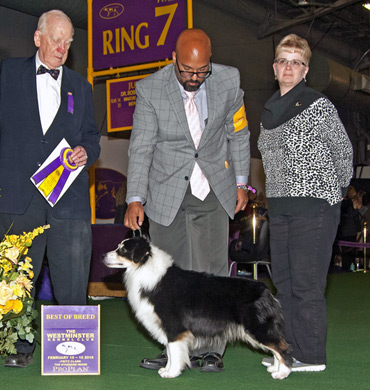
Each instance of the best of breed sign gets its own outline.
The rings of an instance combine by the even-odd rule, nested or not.
[[[41,375],[100,375],[100,305],[92,306],[47,306],[43,305],[41,309],[42,342],[41,359]]]

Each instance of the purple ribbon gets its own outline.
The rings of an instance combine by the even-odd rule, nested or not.
[[[68,92],[68,112],[72,114],[73,114],[73,96],[71,92]]]
[[[37,184],[43,180],[56,170],[62,165],[64,169],[56,185],[49,196],[48,200],[54,205],[58,198],[70,174],[73,170],[77,169],[77,164],[73,162],[70,158],[73,150],[69,148],[63,148],[60,153],[60,155],[43,169],[32,177],[33,181]]]
[[[370,248],[370,243],[363,243],[348,241],[337,241],[337,245],[340,246],[350,247],[365,248]]]

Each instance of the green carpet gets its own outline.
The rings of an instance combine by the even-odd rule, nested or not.
[[[228,347],[224,357],[225,369],[224,373],[202,373],[198,370],[187,370],[177,379],[163,379],[154,371],[142,369],[138,365],[143,357],[153,357],[161,351],[161,346],[152,342],[143,329],[137,326],[126,301],[117,298],[100,301],[90,301],[89,304],[101,304],[101,376],[41,376],[40,361],[40,346],[36,348],[34,364],[22,369],[3,367],[2,360],[0,368],[1,388],[17,389],[58,390],[73,389],[78,390],[109,389],[156,390],[177,389],[175,390],[204,389],[236,390],[241,389],[274,389],[295,390],[306,389],[310,390],[369,389],[370,352],[370,273],[330,274],[327,293],[328,309],[328,340],[327,344],[328,358],[327,370],[319,373],[293,373],[284,381],[273,380],[261,364],[261,360],[265,355],[249,349],[243,345],[233,345]],[[41,303],[47,304],[49,302],[37,302],[38,308]]]

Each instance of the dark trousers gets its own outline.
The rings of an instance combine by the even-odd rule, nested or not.
[[[35,286],[42,267],[45,254],[47,255],[54,294],[58,304],[63,305],[85,305],[87,300],[87,288],[89,277],[92,246],[92,236],[90,219],[59,219],[52,216],[51,208],[37,191],[34,196],[26,212],[22,215],[0,214],[0,234],[2,238],[12,224],[10,234],[21,234],[32,230],[37,227],[50,224],[50,228],[34,239],[28,255],[32,260],[34,274],[33,285]],[[34,348],[26,342],[22,342],[17,346],[18,352],[30,352]],[[32,289],[32,296],[35,297],[35,289]]]
[[[286,338],[293,348],[293,355],[296,359],[305,363],[326,364],[326,337],[327,325],[325,291],[328,271],[330,263],[333,243],[336,235],[340,216],[340,208],[335,206],[331,208],[329,204],[324,204],[320,209],[319,214],[314,217],[280,215],[270,218],[270,244],[273,282],[277,290],[277,297],[281,304],[285,320]]]
[[[192,195],[189,186],[181,206],[173,222],[167,227],[150,220],[149,232],[153,244],[164,250],[171,255],[174,259],[175,264],[184,269],[211,273],[221,276],[228,276],[228,243],[229,217],[212,190],[208,195],[204,201],[202,201]]]

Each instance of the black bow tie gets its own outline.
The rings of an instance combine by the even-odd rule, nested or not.
[[[37,71],[37,75],[48,73],[56,80],[57,80],[60,72],[60,70],[56,69],[50,70],[52,69],[48,69],[42,65],[40,65]]]

